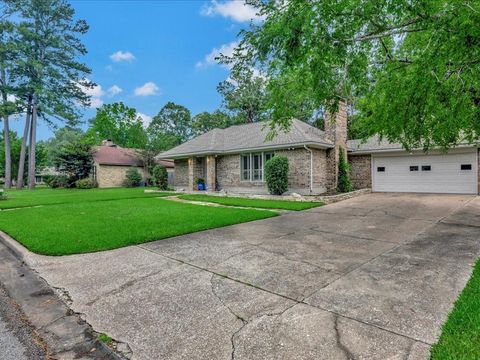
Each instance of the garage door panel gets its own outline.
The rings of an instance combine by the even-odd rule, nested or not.
[[[385,192],[418,192],[441,193],[467,193],[476,194],[478,190],[477,173],[477,155],[475,151],[470,153],[433,155],[382,156],[373,158],[373,190]],[[471,164],[472,170],[461,170],[461,164]],[[418,166],[418,171],[410,171],[410,166]],[[430,170],[422,170],[422,166],[430,166]],[[382,172],[377,171],[379,167],[383,167],[386,171]]]

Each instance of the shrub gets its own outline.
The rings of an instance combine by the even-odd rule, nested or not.
[[[86,178],[78,180],[75,183],[76,188],[81,189],[89,189],[96,188],[98,185],[96,181],[90,178]]]
[[[140,186],[142,179],[142,178],[139,172],[136,168],[132,167],[127,170],[125,179],[123,183],[124,187],[136,187]]]
[[[69,187],[69,179],[67,176],[63,175],[56,175],[52,176],[47,183],[47,187],[48,186],[52,188],[64,188]]]
[[[281,195],[288,190],[288,172],[289,166],[287,158],[282,156],[275,156],[266,162],[265,167],[265,177],[269,193],[273,195]]]
[[[7,195],[5,191],[3,190],[5,189],[0,189],[0,201],[3,200],[7,200]]]
[[[338,174],[337,187],[337,191],[344,193],[345,192],[349,192],[353,190],[353,186],[352,185],[349,177],[350,167],[346,159],[344,150],[340,146],[339,153]]]
[[[158,187],[161,190],[167,190],[168,186],[168,175],[167,171],[165,167],[160,165],[157,165],[153,168],[152,173],[152,177],[154,185]]]

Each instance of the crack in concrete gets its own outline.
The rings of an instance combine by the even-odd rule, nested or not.
[[[338,315],[334,315],[334,327],[335,335],[337,346],[345,355],[348,360],[355,360],[355,356],[354,355],[342,341],[341,336],[338,325]]]

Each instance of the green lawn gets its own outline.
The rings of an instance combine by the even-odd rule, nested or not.
[[[117,248],[208,229],[276,216],[275,212],[264,210],[208,207],[170,201],[151,197],[115,200],[95,201],[83,201],[46,206],[25,208],[0,212],[0,228],[32,251],[40,254],[51,255],[63,255],[92,252]]]
[[[460,296],[455,303],[454,307],[442,329],[442,333],[438,343],[432,346],[431,357],[434,360],[453,360],[480,359],[480,259],[476,264],[472,276]]]
[[[26,190],[6,190],[7,200],[0,200],[0,209],[8,209],[44,205],[62,204],[97,201],[134,198],[155,197],[167,196],[173,194],[168,192],[162,193],[145,193],[143,188],[121,188],[99,189],[55,189],[43,188],[32,191]]]
[[[187,200],[216,203],[224,205],[271,209],[279,209],[299,211],[324,205],[320,202],[302,202],[296,201],[274,200],[255,199],[251,198],[226,197],[198,194],[191,195],[180,195],[179,198]]]

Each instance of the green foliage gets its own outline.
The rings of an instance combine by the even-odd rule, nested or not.
[[[65,146],[69,144],[75,143],[80,143],[85,142],[85,135],[83,131],[79,128],[73,127],[67,125],[67,126],[60,128],[54,132],[54,136],[43,142],[46,152],[46,162],[48,166],[55,166],[55,160],[58,156],[59,152]]]
[[[223,129],[236,124],[244,123],[243,119],[237,116],[232,116],[220,110],[217,110],[211,113],[207,112],[203,112],[198,114],[193,117],[192,122],[192,129],[195,136],[197,136],[207,132],[215,128]]]
[[[44,179],[44,180],[47,186],[51,188],[64,188],[71,187],[72,183],[67,175],[52,175],[45,178]]]
[[[153,168],[152,172],[152,176],[154,185],[158,187],[161,190],[167,190],[168,188],[168,175],[167,171],[165,167],[160,165],[157,165]]]
[[[340,146],[339,152],[338,173],[337,190],[342,193],[353,191],[353,187],[351,183],[349,175],[350,167],[346,159],[345,152]]]
[[[89,177],[93,166],[93,154],[90,145],[82,143],[67,143],[59,149],[59,150],[54,161],[60,172],[68,177],[68,186],[70,187],[74,186],[76,181],[82,179]]]
[[[203,185],[205,184],[205,180],[202,178],[197,178],[196,180],[196,184],[199,185]]]
[[[360,110],[358,126],[362,128],[361,136],[381,135],[391,141],[400,141],[406,148],[438,146],[448,148],[463,140],[472,141],[480,137],[480,64],[478,60],[480,24],[480,1],[472,1],[462,4],[455,0],[396,1],[358,0],[328,1],[285,1],[280,4],[275,0],[249,0],[266,19],[260,24],[242,32],[242,38],[230,64],[235,68],[259,68],[268,75],[269,107],[274,124],[287,128],[293,115],[305,102],[312,103],[313,108],[335,111],[340,100],[347,100]]]
[[[289,169],[288,158],[283,156],[275,156],[269,160],[265,164],[265,178],[270,195],[281,195],[288,190],[288,173]]]
[[[267,116],[267,105],[268,97],[266,84],[266,80],[261,76],[257,75],[249,68],[234,68],[231,73],[229,78],[218,85],[217,90],[222,95],[225,108],[231,111],[245,123],[249,123],[266,120]]]
[[[140,185],[142,181],[142,178],[139,172],[136,167],[132,167],[127,170],[125,178],[123,184],[124,186],[129,188],[141,186]]]
[[[191,114],[189,110],[183,106],[176,104],[172,102],[168,102],[152,120],[147,129],[149,139],[150,147],[158,151],[167,150],[188,140],[193,136],[192,121]]]
[[[324,204],[320,202],[288,201],[286,200],[276,200],[254,199],[235,197],[214,196],[199,194],[180,195],[179,198],[187,200],[206,202],[216,203],[229,206],[236,206],[269,209],[281,209],[298,211],[315,207],[321,206]]]
[[[79,189],[90,189],[98,187],[98,185],[96,181],[91,178],[86,178],[78,180],[75,183],[75,187]]]
[[[102,342],[109,346],[112,346],[113,342],[113,339],[109,336],[105,334],[102,334],[98,335],[97,339]]]
[[[143,124],[135,109],[127,106],[120,101],[119,103],[105,104],[97,110],[95,117],[90,120],[90,126],[87,132],[87,138],[90,143],[100,144],[102,140],[110,139],[116,144],[122,147],[144,149],[147,143],[147,134],[143,127]]]
[[[7,200],[8,198],[6,191],[3,190],[5,189],[0,189],[0,201],[3,200]]]

